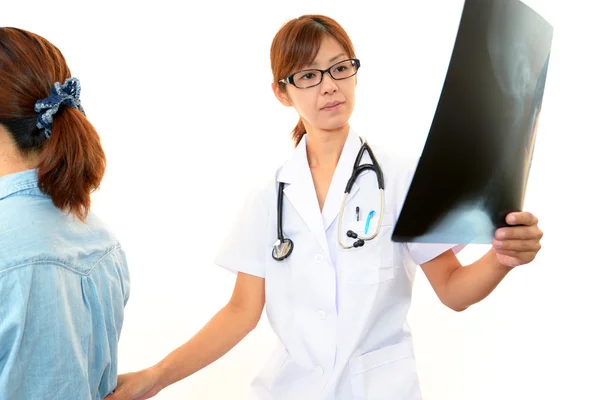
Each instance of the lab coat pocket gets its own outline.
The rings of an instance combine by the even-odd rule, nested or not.
[[[407,400],[421,400],[421,397],[411,339],[406,339],[399,343],[376,350],[351,359],[349,367],[352,375],[351,382],[353,394],[359,399],[396,400],[400,399]]]
[[[381,219],[381,225],[379,235],[385,232],[391,227],[395,224],[395,216],[393,212],[385,212],[382,217],[376,215],[369,219],[362,219],[358,221],[354,221],[352,225],[352,230],[357,233],[361,237],[370,237],[376,232],[380,217]],[[383,236],[385,237],[385,233]]]
[[[396,217],[394,212],[385,212],[383,216],[382,223],[382,229],[384,226],[388,227],[392,227],[395,225],[396,221]]]
[[[385,282],[395,278],[396,270],[394,267],[394,261],[393,244],[390,239],[391,234],[395,221],[394,213],[384,213],[379,234],[372,240],[366,241],[363,247],[348,250],[343,254],[346,257],[343,268],[346,279],[352,282],[366,284],[375,284]],[[365,225],[365,221],[357,221],[354,226],[361,236],[371,236],[376,230],[379,221],[375,220],[370,223],[367,235],[364,234]]]
[[[281,345],[271,355],[263,367],[257,375],[251,385],[254,390],[259,393],[271,393],[274,389],[275,383],[281,374],[285,365],[289,358],[289,352]]]

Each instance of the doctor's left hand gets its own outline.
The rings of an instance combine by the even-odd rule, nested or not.
[[[538,219],[532,214],[528,212],[513,212],[506,215],[506,223],[512,226],[497,229],[495,233],[495,237],[492,242],[493,248],[497,256],[499,263],[508,267],[514,267],[530,263],[536,256],[541,247],[540,241],[544,233],[538,228]]]

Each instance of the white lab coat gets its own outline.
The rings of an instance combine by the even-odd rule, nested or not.
[[[364,234],[365,220],[370,209],[376,211],[369,233],[376,228],[378,219],[383,217],[380,234],[360,248],[342,249],[337,242],[338,229],[337,222],[345,188],[361,145],[359,136],[351,130],[336,168],[322,213],[319,207],[307,160],[305,138],[296,148],[290,160],[283,165],[269,181],[248,200],[216,258],[216,264],[235,272],[239,271],[265,278],[266,310],[272,328],[281,344],[251,385],[257,400],[340,400],[363,399],[392,400],[419,400],[421,396],[416,370],[411,333],[406,321],[416,266],[455,246],[449,245],[395,243],[391,241],[391,235],[411,180],[415,163],[389,157],[379,148],[372,146],[374,154],[381,166],[385,181],[385,206],[383,216],[379,212],[379,192],[375,175],[372,171],[361,174],[349,194],[343,218],[343,235],[349,229],[360,230]],[[293,253],[284,261],[275,261],[271,256],[272,247],[277,238],[277,182],[287,182],[283,206],[283,234],[294,241]],[[356,205],[361,209],[360,222],[356,222]],[[366,151],[362,163],[371,161]]]

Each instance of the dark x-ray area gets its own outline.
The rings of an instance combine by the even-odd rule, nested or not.
[[[554,28],[536,12],[518,0],[466,0],[445,80],[427,139],[392,236],[393,241],[467,244],[472,243],[490,243],[497,228],[506,226],[505,218],[508,213],[522,210],[535,143],[537,123],[540,115]]]

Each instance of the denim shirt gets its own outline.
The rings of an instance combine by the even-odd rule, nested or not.
[[[0,400],[100,400],[117,386],[117,344],[123,323],[124,309],[129,297],[129,274],[125,254],[117,240],[100,220],[92,212],[84,223],[54,207],[51,198],[39,190],[36,169],[0,177]]]

